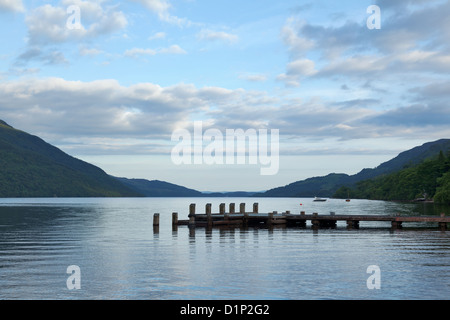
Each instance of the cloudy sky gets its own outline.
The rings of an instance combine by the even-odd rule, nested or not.
[[[0,0],[0,118],[17,128],[39,136],[70,154],[99,166],[110,174],[131,178],[159,179],[204,191],[264,190],[307,178],[335,172],[353,174],[367,167],[374,167],[403,151],[426,142],[450,137],[450,1],[420,0],[284,1],[248,0],[132,0],[128,1],[100,0],[87,1],[75,0],[48,1]],[[202,121],[204,130],[213,129],[224,134],[227,129],[256,129],[279,130],[279,171],[273,175],[260,175],[260,165],[186,165],[174,165],[170,153],[177,143],[171,140],[172,133],[180,128],[192,132],[194,121]],[[366,11],[371,4],[380,7],[380,29],[368,29],[367,21],[373,22],[373,11]]]

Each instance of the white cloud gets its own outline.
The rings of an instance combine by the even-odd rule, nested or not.
[[[22,12],[25,10],[22,0],[0,0],[0,11]]]
[[[204,29],[199,32],[197,36],[200,40],[209,41],[223,41],[231,43],[234,43],[238,41],[239,37],[235,34],[229,33],[222,31],[215,31],[207,29]]]
[[[239,79],[248,80],[246,81],[255,82],[263,82],[267,80],[267,75],[263,74],[241,74],[240,76],[239,74]]]
[[[158,13],[165,13],[171,6],[171,5],[168,1],[162,0],[133,0],[141,4],[150,10],[155,12]]]
[[[279,129],[282,138],[337,139],[341,140],[385,137],[402,137],[408,131],[408,137],[438,136],[448,133],[449,112],[446,103],[448,99],[448,81],[417,90],[416,102],[399,108],[374,111],[382,102],[377,100],[334,101],[330,102],[321,97],[303,101],[297,99],[274,97],[262,92],[240,89],[232,90],[220,87],[197,87],[191,84],[181,84],[165,87],[150,83],[139,83],[125,87],[115,80],[100,80],[88,82],[65,80],[61,78],[26,79],[0,83],[0,113],[3,119],[12,125],[51,140],[55,144],[72,139],[82,141],[93,139],[97,141],[105,140],[105,146],[97,145],[97,153],[134,153],[130,145],[157,143],[169,146],[171,132],[178,127],[189,127],[195,119],[204,119],[208,126],[223,131],[229,128],[257,128]],[[427,96],[437,97],[429,106],[420,100],[430,101]],[[122,142],[114,144],[114,138]],[[143,150],[134,150],[139,154]]]
[[[58,6],[54,6],[47,4],[36,8],[30,12],[25,19],[28,30],[28,40],[31,45],[50,45],[54,43],[58,43],[93,38],[100,35],[113,33],[124,28],[127,24],[127,20],[123,12],[110,9],[104,9],[100,3],[88,1],[75,0],[73,1],[65,0]],[[81,24],[80,28],[67,28],[67,21],[70,17],[67,12],[68,5],[74,5],[80,7],[80,16]]]
[[[166,33],[164,32],[158,32],[148,38],[148,40],[151,40],[162,39],[166,37]]]
[[[126,50],[124,54],[126,56],[135,58],[139,56],[146,55],[151,56],[159,54],[186,54],[187,52],[179,46],[177,45],[172,45],[172,46],[165,48],[154,49],[146,48],[134,48]]]
[[[93,56],[101,54],[104,51],[94,48],[89,48],[82,46],[79,50],[80,55],[85,56]]]
[[[169,9],[173,7],[170,2],[165,0],[132,0],[135,2],[139,3],[151,11],[158,15],[159,19],[162,21],[180,26],[188,26],[192,24],[188,19],[184,18],[180,18],[169,13]]]
[[[287,64],[287,70],[285,74],[280,74],[277,78],[277,80],[282,81],[288,86],[295,87],[299,86],[301,80],[305,77],[312,76],[319,72],[315,69],[315,65],[314,61],[307,59],[298,59]]]

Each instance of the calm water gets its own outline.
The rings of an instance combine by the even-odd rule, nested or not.
[[[450,213],[448,207],[391,203],[378,201],[352,200],[349,204],[341,200],[330,200],[325,203],[313,203],[311,199],[193,198],[147,198],[139,199],[0,199],[0,299],[257,299],[450,299],[450,231],[438,231],[435,224],[405,224],[402,230],[391,230],[389,222],[361,222],[359,230],[347,230],[344,221],[332,230],[326,229],[312,230],[309,223],[305,229],[297,228],[207,230],[199,228],[192,232],[183,225],[172,231],[171,212],[179,212],[179,219],[187,219],[189,203],[197,203],[197,212],[204,211],[205,203],[212,203],[213,212],[217,212],[220,203],[245,202],[248,209],[257,201],[261,212],[290,210],[294,214],[301,210],[326,214],[333,210],[337,214],[389,214],[398,212],[405,215]],[[70,275],[65,272],[70,265],[80,266],[80,290],[69,290],[65,282]],[[366,272],[369,265],[380,267],[380,289],[367,289],[367,279],[372,275]],[[160,230],[152,229],[153,215],[160,212]]]

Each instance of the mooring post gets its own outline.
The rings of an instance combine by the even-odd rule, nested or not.
[[[253,213],[258,213],[258,208],[259,210],[258,206],[259,207],[258,203],[254,203],[253,206]]]
[[[243,220],[243,225],[246,226],[248,225],[248,214],[245,210],[245,205],[246,205],[245,203],[241,203],[240,206],[240,213],[244,215],[242,222]]]
[[[154,234],[158,234],[159,232],[159,213],[155,213],[153,217],[153,230]]]
[[[359,221],[355,220],[347,220],[347,228],[350,229],[355,228],[355,229],[359,228]]]
[[[318,215],[318,213],[313,213],[313,218],[311,221],[313,227],[318,227],[320,223],[319,220],[315,219],[314,218],[316,218]]]
[[[392,228],[397,229],[401,229],[402,227],[402,222],[400,221],[392,221],[391,224]]]
[[[439,230],[443,231],[447,230],[447,223],[445,222],[439,222]],[[445,213],[441,213],[440,216],[440,217],[444,218],[445,217]]]
[[[273,215],[274,217],[274,212],[269,212],[268,215],[267,221],[267,225],[271,226],[272,225]]]
[[[195,206],[197,206],[193,203],[194,204],[190,204],[189,211],[189,226],[195,226]]]
[[[159,226],[159,215],[160,217],[159,213],[155,213],[153,217],[153,226]]]
[[[221,203],[219,206],[219,213],[221,214],[225,214],[225,203]]]
[[[230,203],[229,206],[229,212],[230,214],[234,214],[235,212],[235,203]]]
[[[178,229],[178,214],[177,212],[173,212],[172,215],[172,231],[177,231]]]
[[[212,222],[211,209],[211,203],[207,203],[205,208],[207,219],[207,224],[209,227],[212,226]]]
[[[172,225],[174,226],[178,225],[178,214],[177,212],[173,212],[172,215]]]

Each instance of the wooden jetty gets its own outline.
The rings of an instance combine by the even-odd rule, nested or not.
[[[391,227],[397,229],[402,228],[402,224],[406,222],[430,222],[437,223],[440,230],[447,230],[447,224],[450,223],[450,217],[446,217],[443,213],[439,216],[411,216],[389,215],[337,215],[332,212],[326,215],[315,213],[307,214],[303,211],[298,214],[293,214],[289,211],[279,213],[275,211],[267,213],[258,213],[258,203],[253,203],[253,208],[251,212],[247,212],[245,208],[245,203],[241,203],[239,207],[239,211],[236,212],[235,203],[230,203],[228,212],[224,203],[220,204],[218,213],[212,213],[212,207],[209,202],[205,208],[205,213],[196,213],[196,204],[190,204],[189,211],[188,220],[179,220],[176,211],[172,215],[172,226],[186,225],[193,228],[198,227],[218,227],[222,226],[235,227],[249,227],[283,225],[287,227],[306,227],[308,220],[313,228],[335,228],[338,221],[346,221],[347,228],[359,228],[360,221],[382,221],[391,222]],[[159,214],[155,214],[154,219],[154,226],[159,226]]]

